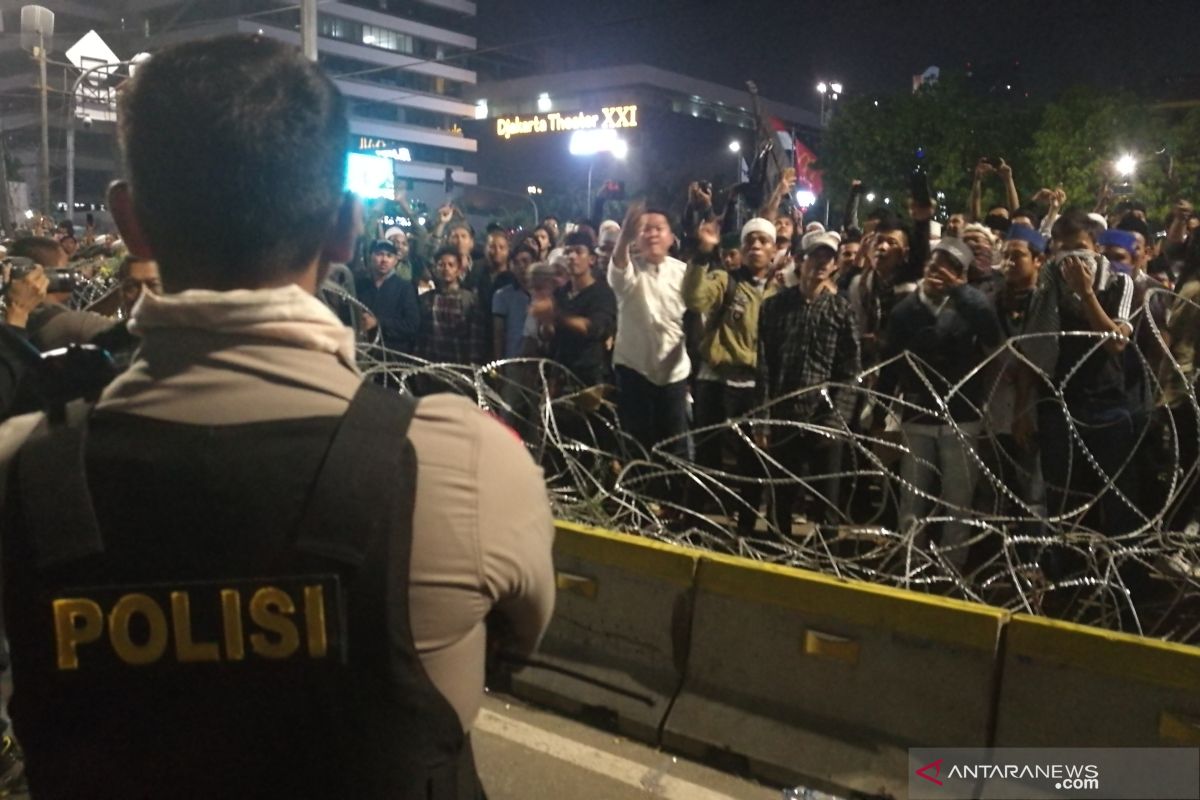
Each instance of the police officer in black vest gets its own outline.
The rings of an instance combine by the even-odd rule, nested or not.
[[[141,354],[81,420],[43,425],[9,461],[3,509],[3,590],[15,688],[11,712],[34,798],[166,797],[482,798],[467,734],[471,713],[434,685],[413,633],[430,610],[410,604],[410,568],[429,560],[419,510],[454,465],[427,471],[424,451],[418,492],[416,433],[434,428],[412,401],[363,381],[354,366],[353,334],[312,297],[329,263],[347,260],[358,222],[355,199],[343,193],[348,132],[343,100],[330,80],[291,47],[259,37],[231,37],[171,47],[156,54],[122,93],[120,133],[130,180],[110,190],[111,208],[132,251],[159,261],[168,295],[143,297],[130,326],[145,337]],[[472,451],[500,453],[499,483],[517,474],[540,500],[532,502],[538,547],[529,584],[551,584],[548,596],[490,598],[528,609],[520,650],[531,650],[553,607],[549,512],[537,471],[521,446],[462,399],[421,401],[479,434]],[[482,644],[460,651],[482,662]]]

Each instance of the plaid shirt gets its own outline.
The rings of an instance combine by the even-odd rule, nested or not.
[[[823,293],[810,303],[797,285],[775,295],[764,302],[760,315],[758,333],[757,384],[758,401],[760,405],[805,388],[819,386],[827,382],[854,383],[860,370],[860,349],[855,316],[849,301],[834,292]],[[838,426],[838,419],[820,391],[809,391],[787,402],[774,405],[770,412],[773,417]],[[844,387],[830,388],[829,395],[841,419],[852,422],[858,394]]]
[[[484,325],[487,317],[480,308],[476,294],[470,290],[460,289],[449,291],[440,289],[420,295],[421,317],[421,326],[418,338],[418,352],[424,359],[436,363],[483,364],[485,357]]]

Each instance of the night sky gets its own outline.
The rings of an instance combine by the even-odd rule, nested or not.
[[[544,38],[577,68],[645,62],[735,87],[756,79],[763,96],[815,109],[817,79],[842,80],[848,93],[901,91],[911,88],[911,76],[934,64],[947,71],[1002,63],[1036,97],[1046,98],[1066,86],[1086,84],[1162,93],[1171,81],[1200,77],[1200,0],[1005,0],[1001,2],[930,0],[634,0],[480,0],[479,11],[480,48]],[[1200,97],[1200,80],[1190,82]]]

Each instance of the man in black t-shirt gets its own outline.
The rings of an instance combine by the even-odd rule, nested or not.
[[[615,333],[617,307],[615,295],[608,285],[595,279],[593,269],[596,258],[594,238],[589,231],[575,231],[565,238],[564,247],[571,283],[558,290],[552,298],[533,300],[528,312],[543,325],[552,325],[551,357],[571,371],[585,387],[609,382],[606,343]]]

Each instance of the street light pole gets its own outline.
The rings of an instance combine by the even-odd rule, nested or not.
[[[303,55],[310,60],[317,61],[317,24],[318,20],[317,13],[317,0],[301,0],[301,38]]]
[[[31,53],[38,63],[40,80],[39,84],[41,119],[41,150],[39,168],[40,197],[41,204],[47,213],[52,211],[49,187],[49,130],[47,60],[47,39],[54,35],[54,13],[48,9],[37,5],[26,5],[21,7],[20,15],[21,23],[21,48]]]
[[[43,212],[52,215],[53,210],[50,198],[48,112],[48,90],[47,67],[44,31],[39,31],[39,37],[38,56],[40,79],[41,133],[41,147],[39,171],[39,179]]]
[[[585,212],[590,207],[592,195],[592,186],[593,170],[596,158],[596,154],[589,159],[589,164],[587,182],[587,187],[585,203]]]
[[[8,189],[8,177],[7,173],[5,145],[2,132],[0,132],[0,229],[6,235],[11,235],[15,227],[12,212],[10,195]]]

